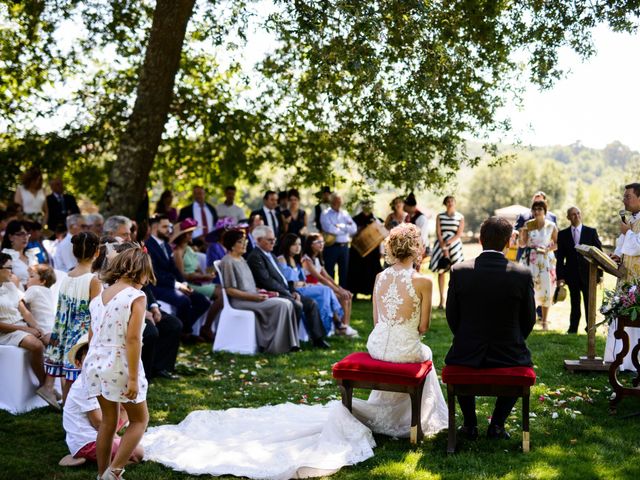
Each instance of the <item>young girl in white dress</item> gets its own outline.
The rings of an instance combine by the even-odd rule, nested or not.
[[[148,282],[156,282],[149,256],[141,248],[135,247],[124,251],[113,258],[101,276],[103,281],[109,286],[90,303],[91,316],[90,345],[82,373],[89,397],[97,397],[102,413],[102,420],[98,433],[96,444],[99,480],[117,480],[121,478],[126,463],[142,437],[148,422],[148,413],[146,401],[147,384],[141,360],[142,335],[146,305],[146,295],[139,289]],[[130,424],[121,440],[120,447],[111,460],[112,441],[117,427],[120,402],[128,414]]]

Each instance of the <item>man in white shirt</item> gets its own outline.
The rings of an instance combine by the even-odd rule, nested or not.
[[[627,271],[626,278],[621,280],[628,282],[634,281],[640,279],[640,183],[633,183],[625,186],[623,201],[626,211],[630,213],[620,225],[620,235],[616,241],[616,248],[612,257],[616,262],[621,263],[626,267]]]
[[[325,234],[329,234],[335,236],[335,241],[330,245],[325,246],[323,254],[325,264],[325,268],[330,277],[334,278],[336,264],[338,266],[339,280],[338,284],[343,288],[346,288],[347,280],[347,272],[349,260],[349,243],[351,236],[355,235],[357,231],[357,226],[349,214],[345,211],[341,210],[342,202],[342,197],[336,193],[332,193],[330,199],[330,208],[323,212],[320,219],[322,230]]]
[[[421,231],[422,238],[425,249],[425,257],[430,253],[430,245],[428,225],[428,217],[417,208],[417,202],[414,193],[409,193],[405,199],[404,204],[404,209],[410,217],[410,222],[416,225]]]
[[[71,243],[71,240],[73,236],[83,231],[87,231],[89,227],[86,223],[84,215],[79,214],[68,215],[66,220],[67,230],[67,234],[57,246],[53,260],[55,269],[67,272],[74,268],[78,264],[77,260],[73,254],[73,247]]]
[[[245,213],[242,208],[235,204],[236,187],[231,185],[226,187],[224,191],[225,198],[224,202],[216,206],[217,215],[221,218],[225,217],[232,218],[234,222],[233,224],[238,224],[240,220],[246,218]]]

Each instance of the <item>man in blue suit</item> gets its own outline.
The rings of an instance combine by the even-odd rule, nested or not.
[[[210,302],[205,296],[192,290],[186,283],[175,264],[172,250],[168,242],[170,233],[171,223],[165,215],[155,215],[149,219],[150,236],[145,244],[151,258],[156,278],[156,284],[151,286],[152,291],[157,299],[172,305],[177,309],[176,315],[183,322],[183,336],[190,337],[193,326],[199,317],[203,315],[210,307]]]

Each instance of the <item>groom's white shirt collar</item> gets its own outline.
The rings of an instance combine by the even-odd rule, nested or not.
[[[488,249],[487,250],[483,250],[481,254],[488,253],[498,253],[504,256],[504,252],[503,251],[499,251]]]

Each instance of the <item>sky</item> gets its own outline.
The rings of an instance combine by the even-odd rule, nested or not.
[[[519,110],[513,107],[504,110],[510,117],[514,126],[512,140],[517,135],[524,144],[537,146],[561,144],[567,145],[579,140],[588,147],[602,148],[616,139],[635,150],[640,150],[640,92],[638,87],[640,76],[640,34],[627,34],[615,33],[603,26],[594,31],[594,41],[597,53],[584,62],[574,53],[562,50],[560,57],[560,65],[569,71],[564,79],[557,82],[552,89],[542,92],[533,87],[529,87],[524,97],[523,108]]]

